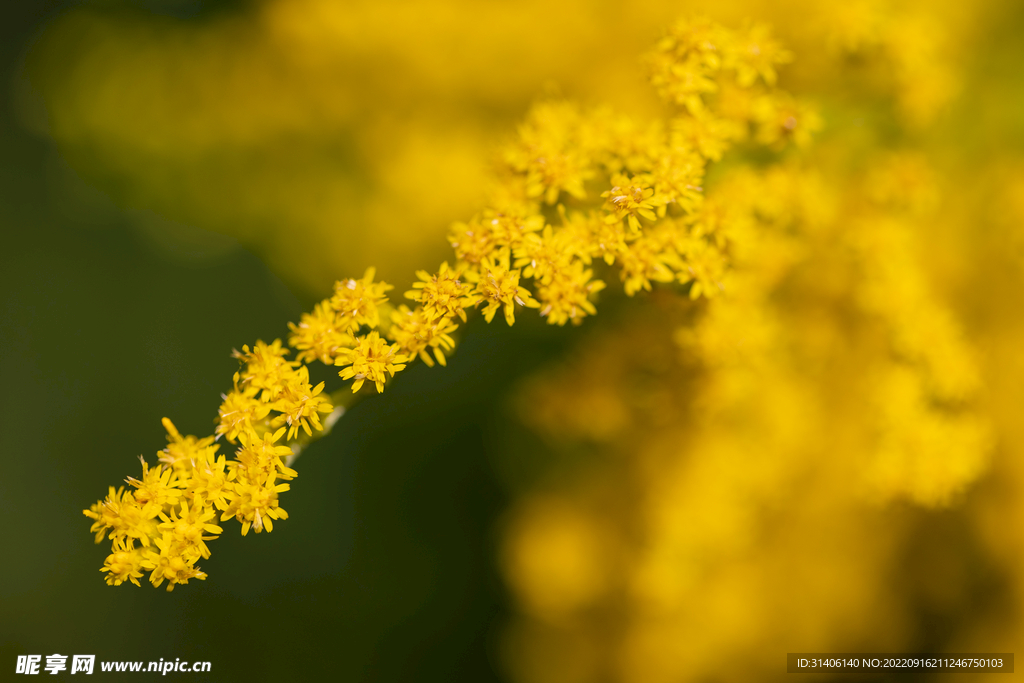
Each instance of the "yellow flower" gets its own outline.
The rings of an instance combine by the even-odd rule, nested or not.
[[[421,281],[412,284],[413,289],[405,293],[405,297],[419,303],[428,319],[459,317],[463,322],[467,321],[465,308],[469,287],[459,279],[461,275],[460,271],[451,269],[447,262],[443,262],[438,273],[434,276],[425,271],[417,271],[417,276]]]
[[[316,304],[313,314],[305,313],[301,316],[300,324],[288,323],[292,333],[289,337],[289,345],[298,351],[297,360],[304,362],[316,360],[328,365],[332,364],[341,349],[351,346],[354,342],[354,338],[347,330],[351,329],[354,317],[339,318],[339,314],[333,307],[329,299]]]
[[[105,578],[106,584],[116,586],[129,581],[137,586],[141,585],[138,579],[144,575],[141,570],[144,559],[142,548],[136,548],[122,539],[114,541],[113,551],[105,560],[101,571],[108,573]]]
[[[580,137],[584,145],[594,149],[595,165],[599,164],[607,173],[612,174],[627,172],[638,173],[650,167],[653,161],[657,159],[664,143],[665,131],[663,122],[659,120],[651,121],[641,121],[629,116],[615,113],[609,109],[600,108],[589,113],[580,124]]]
[[[606,201],[604,207],[609,213],[604,220],[611,225],[627,217],[628,224],[634,232],[640,230],[639,216],[655,222],[658,218],[655,211],[666,203],[664,198],[656,195],[649,175],[639,175],[631,178],[621,174],[612,177],[613,187],[601,195]]]
[[[703,96],[716,90],[717,86],[712,77],[721,67],[722,55],[732,49],[732,34],[705,17],[678,22],[646,58],[652,83],[662,97],[670,102],[686,107],[692,114],[703,109]]]
[[[347,350],[336,359],[335,366],[348,366],[339,373],[342,379],[355,379],[352,388],[353,393],[357,392],[367,379],[375,383],[378,393],[382,392],[387,374],[393,375],[403,369],[408,358],[400,353],[397,344],[388,345],[375,330],[368,334],[358,338],[356,347]]]
[[[490,258],[482,264],[482,271],[475,283],[472,298],[474,304],[487,303],[483,313],[487,322],[491,322],[498,308],[503,305],[506,322],[510,326],[514,324],[514,304],[538,309],[539,305],[524,287],[519,286],[520,270],[509,270],[509,255],[506,251]]]
[[[229,505],[222,515],[221,520],[234,518],[242,524],[241,534],[245,536],[252,527],[258,534],[265,530],[270,533],[273,529],[273,520],[288,518],[287,512],[279,507],[278,494],[291,489],[288,483],[275,485],[275,475],[270,473],[265,482],[259,483],[250,480],[243,472],[234,486]]]
[[[722,56],[732,48],[732,33],[706,16],[697,16],[691,18],[679,20],[669,30],[666,36],[656,45],[655,52],[668,54],[679,60],[692,60],[710,73],[716,71],[721,66]]]
[[[346,332],[352,332],[361,325],[375,327],[379,325],[379,315],[378,306],[387,300],[385,293],[394,287],[383,282],[374,283],[375,268],[366,269],[363,279],[349,279],[336,282],[334,296],[328,301],[338,314],[338,319],[343,325],[350,325],[343,330]]]
[[[651,281],[662,282],[672,282],[675,278],[675,271],[683,266],[673,247],[674,231],[663,225],[658,229],[647,232],[621,249],[617,257],[626,295],[632,296],[639,291],[651,289]]]
[[[217,437],[225,436],[229,442],[234,443],[239,434],[246,432],[254,432],[257,424],[261,423],[268,415],[271,409],[271,405],[256,398],[253,391],[242,392],[236,389],[230,393],[222,396],[223,401],[218,411],[217,425],[215,431]]]
[[[165,465],[169,465],[179,470],[187,470],[193,468],[193,463],[212,460],[219,446],[214,443],[216,437],[212,436],[199,439],[194,436],[183,437],[169,419],[164,417],[162,423],[167,433],[168,446],[157,454],[159,461]]]
[[[821,129],[822,120],[815,110],[791,97],[777,94],[763,96],[756,101],[753,113],[757,128],[756,140],[765,146],[780,145],[790,141],[799,146],[805,146],[810,142],[812,134]]]
[[[707,93],[711,93],[717,90],[717,85],[708,75],[707,69],[692,59],[678,61],[659,55],[651,60],[652,74],[651,82],[658,90],[660,95],[669,101],[685,107],[690,113],[700,112],[704,108],[702,96]]]
[[[155,533],[156,525],[153,520],[159,512],[151,507],[147,510],[138,504],[132,493],[125,491],[123,486],[116,490],[110,486],[108,496],[82,513],[95,520],[90,530],[96,534],[96,543],[101,542],[106,531],[110,530],[109,537],[112,541],[138,539],[145,546],[149,545],[151,536]]]
[[[269,421],[272,429],[285,424],[289,426],[287,439],[293,439],[300,428],[308,435],[312,435],[310,425],[317,430],[322,430],[319,413],[330,413],[334,409],[327,396],[322,394],[324,381],[313,387],[309,384],[309,369],[303,365],[295,373],[272,406],[273,410],[282,413]]]
[[[494,242],[499,248],[513,248],[526,237],[542,230],[545,224],[544,216],[530,213],[526,214],[508,210],[497,211],[489,210],[482,213],[481,220],[486,224]]]
[[[140,456],[143,470],[143,476],[141,480],[129,476],[126,481],[136,489],[134,497],[137,504],[142,505],[147,514],[154,510],[158,512],[165,506],[169,505],[174,506],[182,495],[177,474],[174,468],[159,465],[150,470],[147,462]]]
[[[522,277],[534,279],[541,282],[549,281],[554,271],[568,266],[574,256],[573,250],[567,248],[566,240],[558,238],[570,235],[565,230],[553,233],[551,226],[547,226],[542,234],[531,234],[514,251],[515,260],[513,265],[516,269],[522,269]]]
[[[592,279],[592,270],[584,270],[584,264],[577,260],[567,268],[553,271],[547,283],[538,285],[537,291],[540,302],[540,315],[546,317],[549,324],[563,325],[569,320],[575,325],[579,325],[587,314],[593,315],[597,311],[589,299],[590,295],[602,290],[605,286],[604,282]]]
[[[735,69],[737,81],[742,87],[751,87],[759,76],[770,86],[775,84],[777,77],[775,66],[792,61],[792,54],[772,38],[770,26],[755,23],[737,38],[736,49],[728,66]]]
[[[199,462],[189,471],[190,476],[186,483],[186,493],[194,500],[202,499],[220,510],[226,509],[227,505],[226,493],[231,489],[225,456],[221,455],[215,459],[211,458],[205,461]]]
[[[194,547],[200,556],[205,559],[210,558],[210,552],[204,541],[215,539],[223,531],[222,527],[209,523],[216,515],[216,511],[195,504],[190,511],[187,502],[182,501],[180,510],[171,509],[170,516],[160,512],[159,518],[164,521],[157,527],[165,534],[170,534],[175,542],[180,547]]]
[[[719,161],[732,142],[742,138],[746,128],[733,120],[718,115],[705,109],[694,114],[673,119],[672,123],[671,144],[692,150],[708,161]]]
[[[563,232],[567,232],[569,236],[568,240],[578,245],[577,250],[581,251],[581,256],[586,256],[585,261],[590,258],[602,258],[607,265],[614,264],[617,254],[626,248],[626,232],[620,220],[609,222],[601,218],[596,212],[584,215],[579,212],[572,212],[564,221]]]
[[[658,216],[663,218],[669,205],[676,205],[687,213],[691,213],[699,207],[703,199],[702,183],[705,169],[704,160],[689,147],[682,145],[674,145],[665,150],[652,165],[651,175],[654,188],[654,196],[658,197],[661,203],[657,207]]]
[[[233,351],[233,356],[241,360],[246,366],[239,372],[240,382],[236,380],[246,391],[253,390],[260,392],[260,399],[266,402],[274,400],[282,387],[283,378],[290,374],[297,363],[288,361],[284,358],[290,351],[282,346],[281,340],[277,339],[270,345],[258,340],[251,351],[247,345],[243,345],[243,352]]]
[[[288,445],[274,445],[286,433],[283,427],[272,433],[268,432],[261,437],[243,434],[240,439],[241,447],[237,452],[235,460],[228,464],[234,478],[243,478],[249,481],[260,483],[265,482],[272,476],[287,480],[294,479],[297,475],[296,471],[285,466],[283,459],[293,453]],[[239,473],[244,472],[244,477]]]
[[[532,108],[526,122],[520,127],[518,143],[506,151],[505,161],[515,171],[525,174],[527,197],[532,198],[542,198],[545,203],[554,204],[562,191],[578,199],[585,198],[584,182],[592,177],[591,160],[586,147],[579,138],[581,115],[575,106],[567,103],[542,103]]]
[[[685,269],[677,275],[680,282],[692,282],[689,295],[691,299],[696,299],[702,295],[706,298],[711,298],[720,291],[724,289],[724,278],[726,265],[724,256],[717,248],[703,240],[696,239],[691,241],[684,255],[685,263]]]
[[[443,367],[447,364],[444,350],[451,351],[454,347],[454,341],[450,335],[457,327],[450,317],[430,318],[422,307],[411,310],[403,304],[392,315],[393,325],[389,333],[391,337],[398,345],[403,355],[411,359],[418,355],[428,366],[433,367],[434,361],[426,350],[433,349],[434,356]]]
[[[176,584],[187,584],[190,579],[196,578],[204,581],[207,575],[194,566],[195,558],[188,558],[182,555],[180,542],[176,540],[174,534],[165,531],[160,538],[155,539],[154,544],[159,551],[147,550],[144,554],[144,559],[141,566],[151,570],[150,580],[154,587],[159,587],[166,579],[168,583],[167,590],[171,592]]]
[[[455,223],[449,236],[449,240],[460,262],[473,266],[477,266],[498,250],[505,248],[514,249],[531,235],[543,229],[545,220],[539,215],[523,216],[516,212],[488,210],[472,219],[468,224]]]
[[[480,264],[494,248],[494,241],[492,233],[485,224],[475,218],[468,223],[457,222],[453,224],[448,237],[449,242],[460,262],[474,266]]]

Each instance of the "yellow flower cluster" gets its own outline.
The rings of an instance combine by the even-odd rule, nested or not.
[[[142,480],[129,477],[127,481],[134,491],[111,487],[108,496],[84,512],[94,520],[92,527],[98,543],[106,536],[112,540],[113,548],[103,567],[108,585],[117,585],[129,581],[137,585],[145,570],[154,587],[168,581],[168,590],[193,578],[206,579],[195,563],[211,556],[206,541],[215,539],[224,529],[213,523],[218,515],[224,520],[234,517],[243,523],[243,535],[252,525],[259,531],[272,528],[272,519],[286,518],[286,512],[277,506],[277,493],[288,489],[288,484],[274,484],[276,478],[291,479],[295,473],[284,466],[280,456],[291,454],[291,448],[273,445],[285,433],[283,428],[262,438],[240,434],[241,446],[235,460],[227,461],[223,455],[218,456],[214,438],[183,437],[166,417],[163,422],[168,434],[168,446],[158,454],[159,465],[151,469],[143,459]]]
[[[234,518],[241,523],[243,536],[252,528],[257,532],[273,530],[273,520],[287,518],[287,512],[278,505],[278,494],[289,489],[287,482],[297,475],[283,460],[294,453],[289,446],[276,444],[286,433],[309,424],[321,428],[316,413],[305,412],[310,404],[313,411],[328,412],[332,409],[318,394],[322,387],[308,392],[308,370],[294,371],[291,364],[282,364],[296,375],[291,385],[281,381],[282,370],[273,368],[275,361],[259,366],[259,360],[280,359],[280,349],[259,344],[252,353],[246,348],[241,356],[252,358],[249,368],[235,378],[249,385],[242,393],[237,390],[222,404],[220,426],[231,425],[217,432],[240,445],[232,461],[217,453],[215,437],[182,436],[167,417],[162,421],[168,433],[168,446],[157,454],[160,465],[150,468],[144,459],[142,479],[127,478],[132,491],[111,487],[108,496],[83,512],[94,521],[91,529],[100,543],[106,535],[114,546],[103,567],[108,585],[119,585],[127,580],[137,585],[145,570],[154,587],[166,581],[168,590],[191,579],[206,579],[195,562],[211,557],[206,541],[215,539],[224,530],[213,522]],[[256,411],[244,406],[242,399],[258,392],[279,397]],[[285,411],[270,419],[270,406]],[[275,381],[259,389],[260,382],[276,375]],[[270,425],[287,422],[291,426],[274,429]],[[299,397],[304,382],[308,396]]]
[[[702,19],[678,24],[650,57],[652,80],[671,103],[682,105],[668,122],[640,123],[605,109],[586,112],[566,103],[537,105],[504,155],[504,174],[491,206],[466,223],[454,224],[449,239],[457,259],[453,267],[444,262],[436,273],[418,272],[419,281],[404,295],[413,305],[390,306],[386,293],[392,286],[376,281],[372,267],[361,278],[338,281],[333,294],[291,326],[288,342],[296,357],[278,339],[234,352],[242,365],[219,409],[213,437],[182,437],[167,419],[169,444],[153,469],[143,462],[143,480],[128,479],[133,490],[118,489],[86,511],[99,541],[109,537],[114,547],[103,568],[109,583],[137,582],[145,569],[154,585],[186,583],[190,578],[206,578],[194,563],[210,555],[206,542],[222,532],[211,520],[238,519],[242,532],[272,530],[274,520],[288,518],[277,499],[297,473],[285,464],[307,438],[324,428],[320,415],[335,411],[322,383],[311,386],[307,361],[337,366],[355,394],[369,381],[381,393],[386,382],[415,358],[444,365],[455,344],[452,334],[474,307],[490,322],[500,310],[511,326],[518,308],[535,308],[551,325],[578,324],[595,312],[593,298],[606,284],[595,276],[595,267],[617,266],[627,294],[650,289],[652,281],[684,284],[691,299],[714,296],[724,288],[730,255],[718,205],[704,202],[702,183],[708,161],[717,158],[727,144],[748,139],[775,144],[783,140],[803,141],[817,121],[775,88],[775,67],[790,58],[760,25],[737,34]],[[239,446],[232,461],[216,455],[218,438]]]
[[[310,385],[308,368],[299,361],[288,361],[284,358],[290,351],[282,347],[280,340],[276,340],[271,346],[259,341],[250,352],[249,346],[243,346],[242,352],[234,352],[234,356],[245,363],[245,368],[234,376],[234,389],[226,396],[220,408],[215,432],[217,437],[224,436],[233,444],[239,435],[254,434],[287,426],[287,439],[292,440],[301,428],[308,436],[312,434],[310,426],[321,431],[319,413],[329,413],[334,409],[326,397],[322,395],[323,381],[315,387]]]

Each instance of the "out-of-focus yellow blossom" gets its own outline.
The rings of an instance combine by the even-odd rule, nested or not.
[[[621,266],[621,276],[626,294],[631,296],[641,290],[651,290],[651,282],[672,282],[676,277],[676,272],[681,272],[684,268],[683,263],[675,247],[681,233],[673,224],[667,223],[647,231],[636,240],[620,246],[617,259]]]
[[[974,209],[954,218],[964,191],[962,180],[906,140],[907,150],[897,153],[865,143],[858,125],[826,131],[820,146],[795,133],[816,129],[822,121],[805,115],[789,134],[781,113],[794,102],[781,94],[766,108],[731,83],[711,90],[704,109],[743,123],[743,134],[720,137],[800,150],[777,156],[729,154],[704,185],[706,199],[690,214],[657,224],[624,247],[637,265],[623,259],[627,290],[644,288],[666,271],[690,288],[687,296],[663,288],[615,328],[591,339],[558,368],[545,370],[525,383],[517,402],[523,419],[555,450],[577,451],[584,442],[595,457],[520,497],[504,535],[503,569],[517,599],[519,615],[506,636],[507,663],[516,682],[746,680],[777,675],[779,654],[797,642],[809,651],[906,650],[915,646],[912,623],[920,607],[897,580],[917,529],[906,501],[927,509],[955,507],[995,464],[997,434],[982,373],[984,358],[966,332],[932,260],[938,235],[955,219],[962,234],[974,228]],[[991,538],[1008,532],[989,508]]]
[[[555,204],[561,191],[580,199],[585,197],[584,185],[594,174],[588,148],[581,139],[579,126],[581,122],[580,114],[576,108],[566,103],[552,104],[534,107],[529,118],[519,131],[519,143],[507,151],[505,161],[514,171],[525,174],[526,195],[530,198],[542,198],[546,204]]]
[[[719,161],[727,148],[731,146],[732,141],[742,136],[742,126],[735,121],[719,117],[705,110],[701,110],[692,116],[679,118],[672,121],[674,141],[685,148],[692,149],[709,161]]]
[[[712,77],[722,68],[723,58],[728,59],[725,47],[729,42],[722,27],[705,17],[698,20],[679,21],[658,44],[656,50],[648,56],[653,85],[665,99],[687,108],[692,114],[703,109],[704,103],[702,96],[715,92],[718,88]]]
[[[515,249],[533,233],[540,231],[544,226],[544,217],[531,213],[528,206],[501,210],[486,210],[467,224],[455,223],[449,235],[449,241],[459,260],[470,266],[478,266],[488,257],[503,247]],[[471,268],[464,268],[462,272],[476,272]]]
[[[717,294],[719,290],[724,290],[725,260],[721,252],[705,240],[691,240],[684,251],[686,264],[685,269],[678,275],[680,282],[691,283],[689,296],[693,299],[703,296],[709,298]]]
[[[806,146],[811,140],[811,135],[821,129],[822,123],[820,116],[807,105],[785,97],[774,98],[762,97],[755,101],[752,114],[756,127],[755,139],[761,144],[771,146],[792,141],[799,146]]]
[[[776,67],[792,61],[794,55],[771,36],[772,32],[767,24],[754,24],[739,34],[735,53],[731,56],[737,73],[737,80],[740,85],[751,87],[759,77],[769,85],[775,85],[777,77]]]
[[[613,569],[598,560],[609,550],[600,546],[608,540],[599,528],[594,528],[595,518],[571,507],[563,500],[539,500],[533,501],[528,514],[518,517],[515,528],[506,531],[510,541],[505,550],[504,563],[513,574],[533,576],[539,590],[528,596],[538,610],[545,612],[568,613],[596,599],[609,588],[609,576]],[[543,528],[542,533],[537,533],[538,526]]]

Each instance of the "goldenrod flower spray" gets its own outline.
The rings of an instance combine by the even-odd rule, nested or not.
[[[674,284],[695,300],[729,292],[732,263],[741,251],[750,219],[727,195],[705,197],[703,182],[707,166],[738,142],[773,148],[805,144],[821,122],[813,111],[776,87],[776,68],[792,58],[761,24],[736,32],[699,17],[678,23],[645,59],[653,84],[672,109],[666,120],[638,121],[605,109],[584,110],[566,102],[544,102],[532,108],[515,141],[502,155],[502,170],[488,208],[449,231],[455,265],[443,263],[435,274],[422,270],[402,306],[389,303],[390,285],[377,281],[372,267],[360,278],[337,281],[334,293],[291,325],[287,342],[257,343],[234,353],[241,366],[219,409],[212,436],[182,436],[166,417],[167,443],[152,468],[143,460],[142,479],[132,478],[85,511],[98,541],[111,540],[112,550],[102,568],[108,584],[136,583],[147,574],[152,585],[173,587],[206,576],[196,563],[211,556],[207,543],[224,532],[217,523],[235,519],[243,533],[273,531],[274,522],[288,518],[279,500],[297,474],[289,465],[305,443],[328,430],[344,410],[342,394],[327,394],[323,383],[310,385],[308,362],[337,366],[355,394],[371,384],[380,393],[388,381],[415,359],[443,365],[455,346],[453,332],[479,309],[488,323],[500,312],[510,326],[523,308],[533,308],[552,325],[578,324],[596,312],[595,300],[606,283],[594,275],[599,267],[616,269],[627,296],[652,288],[652,283]],[[230,458],[219,450],[224,445],[235,451]]]

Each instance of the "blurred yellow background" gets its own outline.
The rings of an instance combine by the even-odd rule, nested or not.
[[[428,267],[445,254],[443,234],[449,224],[477,209],[495,147],[511,134],[531,102],[552,92],[588,104],[607,104],[630,113],[650,112],[657,102],[638,67],[638,59],[675,19],[705,6],[649,1],[624,7],[602,2],[331,2],[327,0],[283,0],[250,4],[198,21],[98,9],[68,13],[48,28],[29,57],[34,86],[46,102],[38,121],[88,173],[101,175],[126,203],[208,230],[230,235],[257,249],[275,269],[314,292],[325,291],[340,274],[377,264],[384,279],[406,281],[415,268]],[[784,78],[788,88],[855,107],[869,106],[883,93],[895,99],[904,118],[924,122],[961,87],[963,61],[988,27],[1000,20],[1000,4],[853,2],[834,5],[809,2],[753,3],[735,1],[716,4],[713,17],[735,27],[750,19],[768,22],[798,57]],[[865,62],[871,68],[837,71],[847,61]]]

